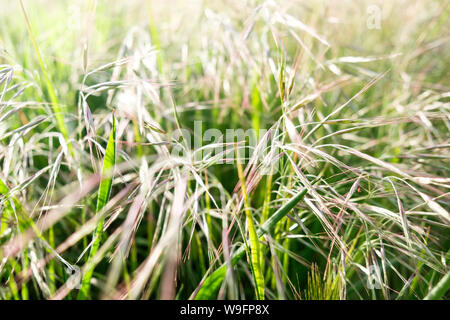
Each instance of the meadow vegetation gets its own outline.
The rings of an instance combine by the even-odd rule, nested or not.
[[[447,299],[450,286],[449,250],[450,200],[450,6],[446,0],[345,1],[267,1],[245,0],[212,1],[0,0],[0,299]]]

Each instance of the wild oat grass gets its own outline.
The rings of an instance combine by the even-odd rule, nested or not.
[[[1,0],[0,20],[0,299],[447,299],[449,287],[450,83],[448,78],[450,57],[450,7],[446,1],[169,1],[112,1],[100,0],[56,1]]]

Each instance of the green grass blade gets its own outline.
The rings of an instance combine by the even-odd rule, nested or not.
[[[448,272],[438,283],[427,295],[424,299],[425,300],[438,300],[442,298],[450,288],[450,272]]]
[[[261,95],[258,88],[258,76],[255,71],[255,74],[252,81],[251,101],[252,109],[252,126],[255,131],[256,135],[256,138],[259,139],[259,133],[261,126],[261,117],[263,110],[262,106]]]
[[[198,300],[208,300],[215,299],[218,291],[226,275],[226,265],[222,265],[209,276],[204,282],[201,288],[194,299]],[[241,252],[244,253],[244,251]]]
[[[261,258],[261,254],[260,243],[257,234],[250,208],[249,203],[248,196],[245,179],[241,163],[240,163],[237,149],[236,148],[237,161],[237,165],[239,178],[241,185],[241,190],[243,195],[244,201],[244,209],[247,223],[249,231],[250,247],[250,264],[252,269],[255,282],[256,294],[256,298],[259,300],[264,300],[264,279],[260,263]]]
[[[22,0],[19,1],[29,35],[31,39],[35,53],[37,57],[42,73],[47,90],[49,97],[50,98],[57,122],[60,131],[63,135],[66,140],[68,140],[68,132],[65,124],[64,119],[61,108],[49,75],[46,68],[33,33],[30,21],[27,14],[24,6]],[[70,143],[68,146],[71,153],[73,153],[72,145]]]
[[[116,127],[115,118],[113,115],[112,124],[112,128],[107,145],[102,168],[102,180],[100,184],[99,191],[96,208],[96,212],[99,212],[105,206],[109,199],[111,190],[113,176],[112,171],[114,168],[116,160]]]
[[[102,168],[102,177],[99,190],[96,207],[96,213],[100,212],[104,208],[110,197],[112,182],[116,156],[116,127],[115,118],[113,114],[112,124],[113,124],[107,145]],[[78,299],[85,299],[88,297],[90,289],[90,282],[93,272],[93,267],[86,271],[83,277],[80,291],[78,295]],[[87,263],[94,257],[98,250],[102,233],[103,225],[103,218],[99,223],[95,231],[94,238],[94,242],[91,248],[88,261]]]
[[[206,278],[196,296],[195,295],[195,300],[211,300],[217,298],[217,293],[226,275],[226,264],[223,264],[210,275]],[[241,246],[234,254],[232,258],[232,265],[235,265],[245,254],[245,247]]]
[[[259,232],[259,236],[261,236],[267,233],[270,233],[278,222],[284,217],[285,217],[290,210],[295,207],[295,206],[299,201],[303,199],[307,192],[307,188],[303,188],[302,190],[287,202],[284,206],[279,209],[262,225],[260,230]]]

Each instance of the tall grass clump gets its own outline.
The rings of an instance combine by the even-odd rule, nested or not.
[[[115,1],[98,0],[80,1],[19,0],[2,2],[0,33],[0,299],[304,299],[445,299],[449,298],[450,148],[449,6],[445,0],[376,2],[365,1],[174,1],[166,2],[147,0]]]

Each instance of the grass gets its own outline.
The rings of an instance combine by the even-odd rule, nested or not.
[[[110,198],[113,176],[112,172],[114,169],[116,158],[116,122],[113,114],[112,123],[112,127],[105,153],[102,168],[102,179],[99,186],[96,208],[96,214],[98,214],[106,205]],[[89,256],[89,260],[93,259],[98,250],[103,232],[104,219],[101,219],[95,231],[92,245]],[[90,282],[93,272],[93,268],[90,268],[83,276],[81,283],[81,286],[78,297],[80,299],[86,299],[89,295]]]
[[[162,2],[149,0],[56,2],[19,0],[6,3],[0,18],[0,110],[0,299],[443,299],[449,298],[450,140],[449,25],[450,6],[444,1],[347,2],[261,1]]]

